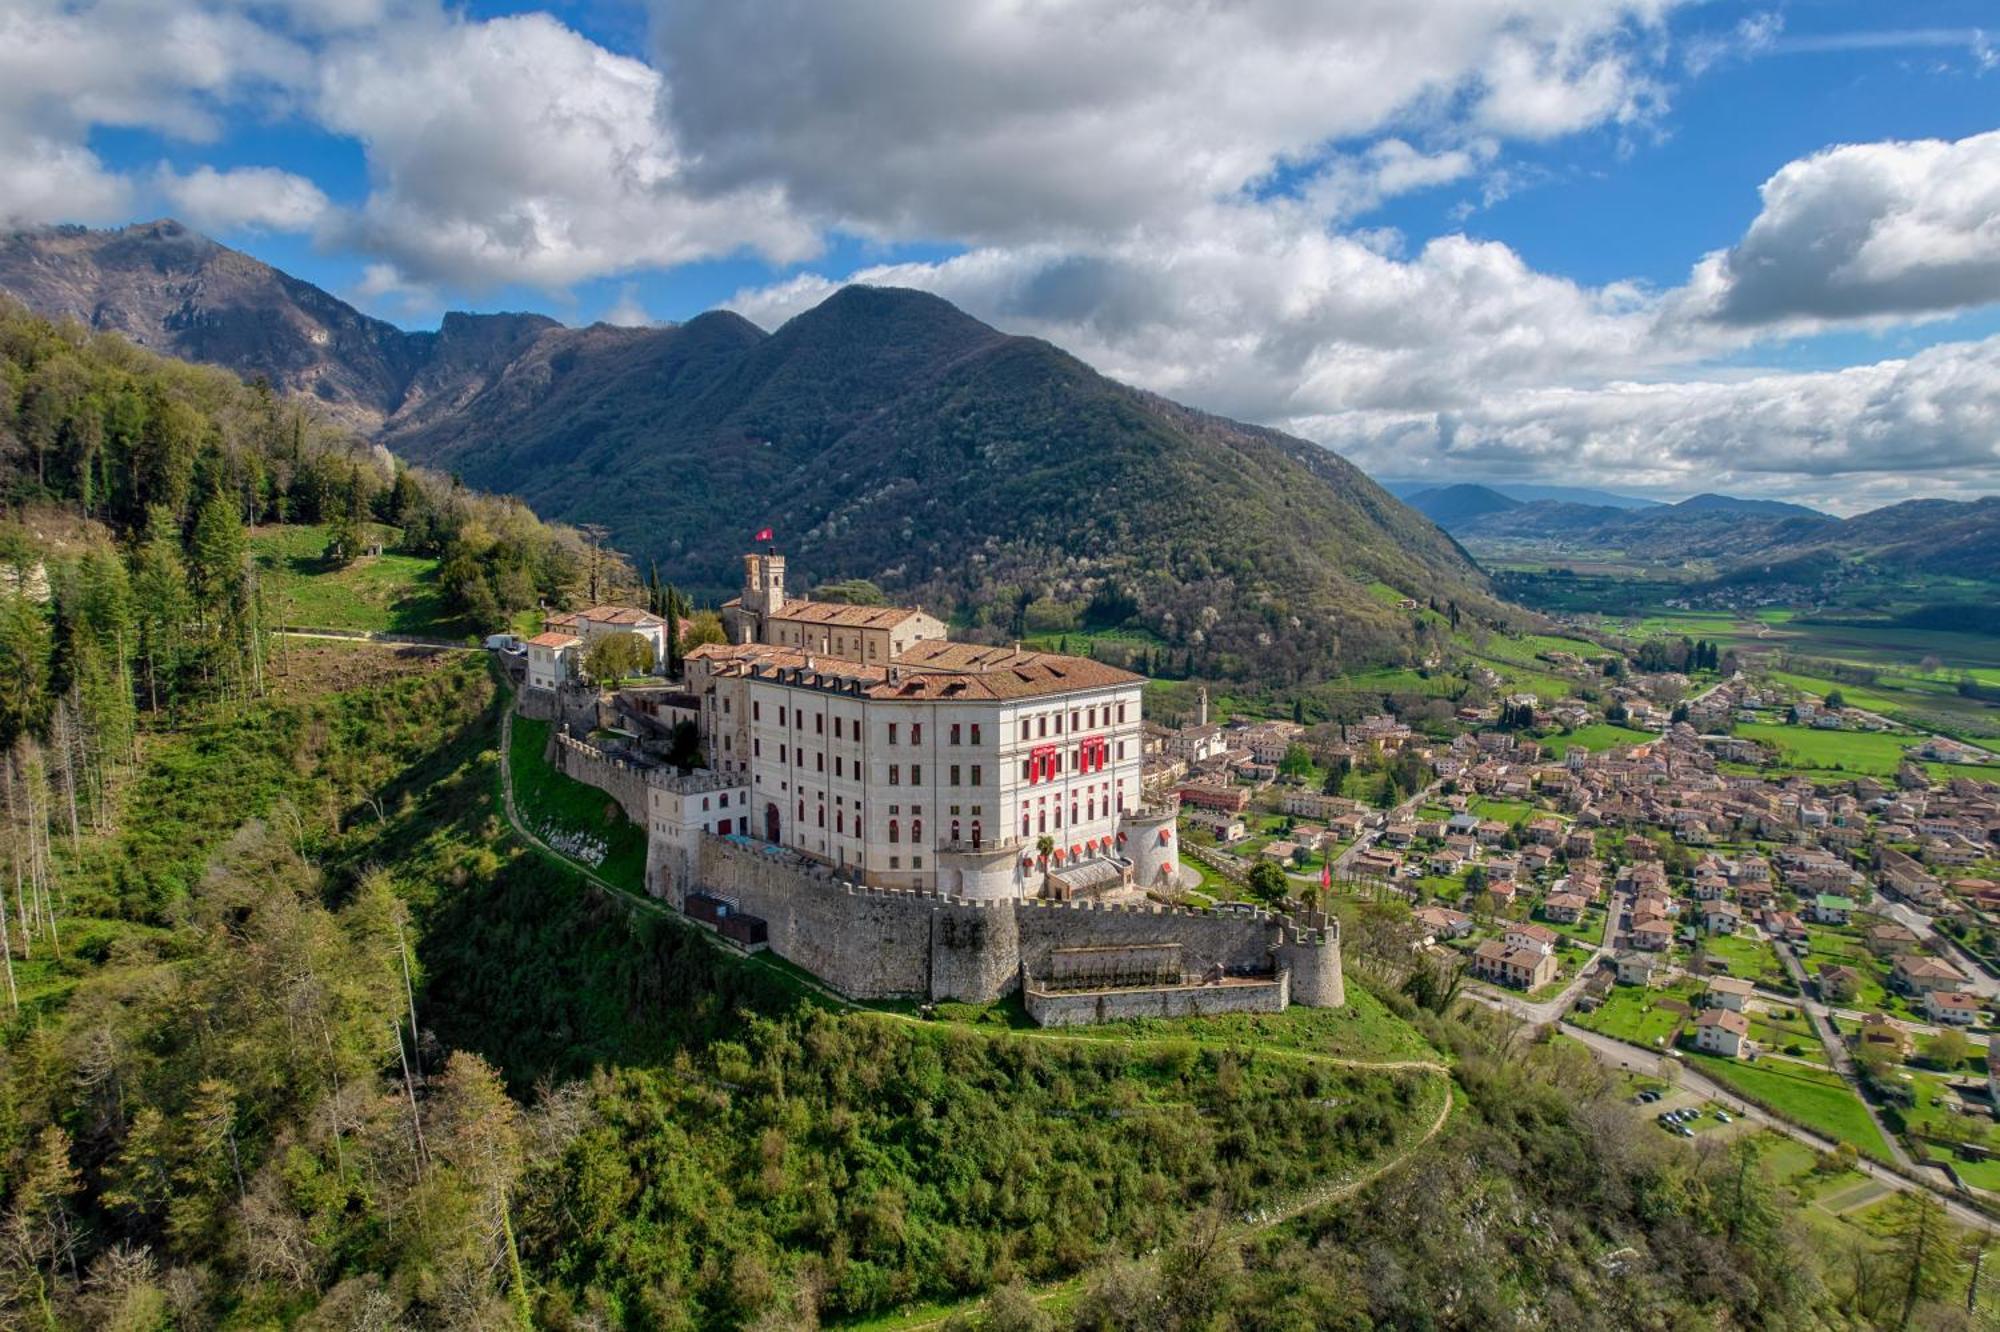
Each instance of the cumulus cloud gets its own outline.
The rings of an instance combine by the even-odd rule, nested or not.
[[[608,52],[543,13],[481,22],[445,18],[412,27],[397,41],[337,45],[323,63],[314,109],[328,128],[358,138],[366,148],[373,188],[365,204],[337,227],[338,238],[376,255],[410,279],[480,286],[509,281],[559,288],[592,276],[747,251],[781,262],[810,257],[820,248],[816,231],[790,213],[772,187],[750,186],[698,196],[683,188],[684,156],[653,111],[661,94],[660,75],[642,62]]]
[[[205,165],[183,175],[164,165],[157,174],[156,183],[178,215],[203,230],[226,231],[247,228],[284,232],[309,232],[328,210],[328,198],[313,182],[299,175],[269,167],[251,167],[220,171]]]
[[[1278,169],[1316,160],[1329,146],[1404,123],[1459,137],[1494,132],[1540,137],[1639,116],[1657,101],[1642,40],[1673,0],[1350,0],[1346,3],[1214,5],[1203,0],[1091,0],[1069,5],[891,0],[860,7],[791,0],[744,4],[655,3],[658,59],[670,82],[668,107],[700,180],[721,186],[780,183],[797,207],[866,234],[986,243],[1044,241],[1159,224],[1246,190]]]
[[[1761,186],[1762,209],[1737,246],[1705,260],[1690,286],[1693,294],[1719,320],[1742,324],[1849,320],[1939,314],[2000,300],[2000,131],[1949,142],[1934,140],[1844,145],[1789,163]]]
[[[0,219],[14,225],[56,221],[108,221],[124,216],[134,195],[132,181],[108,168],[89,146],[89,134],[98,126],[154,130],[192,141],[213,139],[223,126],[218,108],[276,94],[306,68],[302,49],[238,12],[171,0],[12,0],[0,7]]]
[[[1438,238],[1407,258],[1377,237],[1330,232],[1304,207],[1241,205],[1206,209],[1177,228],[1092,246],[987,247],[935,263],[885,264],[860,271],[851,280],[927,289],[1006,329],[1049,338],[1112,376],[1256,421],[1369,408],[1437,409],[1474,403],[1485,393],[1511,385],[1599,381],[1687,360],[1694,350],[1679,326],[1663,327],[1646,293],[1621,283],[1593,289],[1533,270],[1508,246],[1455,235]],[[768,328],[824,298],[834,283],[803,277],[735,295],[730,306]],[[1721,332],[1698,327],[1690,331],[1721,346]]]
[[[1885,502],[1915,492],[1977,494],[2000,486],[2000,442],[1991,425],[2000,413],[2000,337],[1978,342],[1938,345],[1911,357],[1823,372],[1755,374],[1736,379],[1699,378],[1675,382],[1615,382],[1592,388],[1533,388],[1490,394],[1471,407],[1424,413],[1362,412],[1303,417],[1288,423],[1292,429],[1342,449],[1364,466],[1399,475],[1563,476],[1580,482],[1677,491],[1742,482],[1758,490],[1801,490],[1827,478],[1882,477],[1870,490]]]

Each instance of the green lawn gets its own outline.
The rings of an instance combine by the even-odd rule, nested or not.
[[[1716,935],[1705,938],[1704,946],[1707,957],[1725,964],[1731,976],[1762,983],[1780,982],[1789,987],[1790,980],[1769,941],[1742,935]]]
[[[1595,752],[1647,743],[1657,739],[1655,734],[1608,723],[1597,723],[1546,737],[1543,743],[1550,749],[1559,753],[1571,747],[1580,747]]]
[[[1535,812],[1532,804],[1525,801],[1499,799],[1478,796],[1469,801],[1468,810],[1477,817],[1518,825],[1525,821]]]
[[[1750,1062],[1688,1050],[1684,1054],[1689,1066],[1829,1139],[1852,1142],[1859,1152],[1886,1163],[1890,1158],[1888,1147],[1856,1094],[1836,1073],[1789,1061],[1768,1059]]]
[[[1625,985],[1616,986],[1595,1012],[1573,1014],[1571,1020],[1583,1027],[1645,1047],[1664,1050],[1671,1035],[1692,1014],[1663,1005],[1662,999],[1674,1000],[1691,1009],[1693,986],[1682,980],[1671,990]]]
[[[341,570],[328,567],[322,558],[327,539],[325,527],[288,525],[258,527],[250,533],[250,546],[264,589],[282,623],[310,627],[461,637],[478,629],[448,617],[437,582],[437,560],[391,553],[359,559]],[[395,529],[374,526],[377,535],[393,541]]]
[[[637,893],[643,893],[647,838],[643,828],[629,820],[615,801],[603,792],[557,771],[542,757],[551,723],[515,717],[510,755],[517,807],[524,822],[552,846],[591,866],[607,881]]]

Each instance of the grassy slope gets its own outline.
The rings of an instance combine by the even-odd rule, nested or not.
[[[447,637],[462,637],[470,628],[444,612],[435,559],[391,553],[360,558],[344,569],[330,569],[323,559],[328,530],[322,526],[263,526],[252,531],[250,542],[265,588],[283,623],[315,628],[347,629]],[[377,535],[393,534],[394,529],[377,527]]]

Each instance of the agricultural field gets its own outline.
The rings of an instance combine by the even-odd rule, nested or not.
[[[1852,775],[1893,776],[1904,760],[1906,748],[1919,741],[1917,737],[1892,733],[1839,730],[1819,730],[1808,727],[1765,723],[1738,723],[1733,730],[1735,735],[1772,746],[1784,767],[1839,772]]]

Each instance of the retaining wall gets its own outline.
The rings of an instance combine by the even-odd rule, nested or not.
[[[1281,970],[1273,980],[1258,983],[1101,991],[1045,992],[1030,988],[1023,993],[1026,1010],[1039,1026],[1075,1026],[1129,1019],[1190,1017],[1234,1013],[1277,1013],[1289,1006],[1288,973]]]

